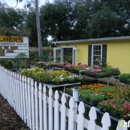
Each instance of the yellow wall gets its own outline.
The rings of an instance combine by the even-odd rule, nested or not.
[[[120,69],[121,73],[130,73],[130,41],[110,41],[108,42],[101,42],[85,43],[77,43],[69,44],[69,46],[76,46],[77,48],[78,53],[77,54],[77,63],[84,63],[88,64],[88,45],[93,44],[106,44],[107,46],[107,58],[106,58],[108,65],[112,66],[113,67],[118,67]],[[66,46],[65,44],[61,44],[63,45],[59,45],[62,46]],[[68,44],[67,45],[68,47]]]
[[[76,45],[77,47],[77,63],[81,63],[88,64],[88,45],[86,44],[81,43]]]
[[[110,44],[110,41],[108,45],[107,43],[107,63],[113,67],[119,67],[119,69],[120,69],[122,73],[130,73],[130,41],[122,42],[124,41],[120,42],[122,41],[119,41],[115,42],[111,42]]]

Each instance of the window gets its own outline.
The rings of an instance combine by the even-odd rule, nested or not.
[[[92,45],[92,56],[91,65],[98,65],[99,63],[102,59],[102,45]]]
[[[106,53],[107,49],[107,46],[106,45],[98,44],[92,44],[94,45],[89,45],[88,50],[89,48],[88,53],[88,64],[89,66],[98,65],[100,61],[102,64],[103,65],[107,64],[106,63],[106,55],[107,51]]]

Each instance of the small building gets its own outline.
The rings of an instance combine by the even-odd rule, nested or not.
[[[58,46],[53,48],[54,52],[53,54],[54,56],[54,62],[69,63],[75,64],[82,63],[87,64],[90,66],[96,65],[100,63],[100,64],[105,65],[105,64],[113,67],[117,67],[120,69],[121,73],[130,73],[130,36],[123,36],[121,37],[100,38],[92,39],[76,40],[60,41],[56,41],[52,43]]]

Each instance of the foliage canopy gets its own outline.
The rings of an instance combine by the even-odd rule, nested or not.
[[[53,3],[48,2],[40,7],[40,14],[41,30],[43,46],[47,46],[49,44],[48,43],[47,39],[49,35],[52,36],[53,40],[74,40],[92,38],[114,37],[119,36],[126,36],[130,35],[130,18],[129,20],[130,12],[130,1],[126,0],[79,0],[71,2],[66,1],[62,2],[61,0],[57,0]],[[35,9],[33,6],[28,8],[22,9],[14,9],[2,3],[0,3],[0,34],[4,33],[3,32],[7,33],[8,31],[3,30],[3,27],[10,28],[12,35],[14,30],[19,34],[17,31],[22,30],[28,30],[23,32],[30,36],[30,46],[37,46],[37,37],[36,18]]]

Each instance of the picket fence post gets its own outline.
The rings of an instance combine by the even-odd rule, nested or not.
[[[57,90],[56,91],[54,95],[55,99],[54,104],[54,109],[55,107],[54,112],[54,130],[59,130],[59,104],[58,100],[59,98],[59,94]]]
[[[71,97],[69,101],[69,107],[70,107],[69,111],[69,115],[68,119],[69,117],[68,122],[68,130],[74,130],[74,116],[75,110],[74,112],[75,103],[73,98]]]
[[[13,102],[15,111],[18,111],[16,110],[17,104],[16,100],[17,98],[17,74],[12,72],[12,76],[14,73],[14,79],[13,83],[14,81],[13,85],[14,89],[14,93],[12,93],[13,98]],[[13,81],[13,77],[11,76],[10,76],[11,77],[10,81],[10,83],[12,79]]]
[[[22,100],[21,104],[21,108],[22,116],[22,120],[24,120],[24,76],[21,76],[21,102]]]
[[[25,100],[25,117],[24,122],[27,123],[28,119],[28,99],[27,94],[28,90],[27,83],[27,78],[28,77],[24,76],[24,86]]]
[[[84,103],[82,102],[80,102],[78,109],[79,112],[78,117],[78,125],[77,130],[83,130],[84,128],[84,115],[83,115],[85,112]]]
[[[89,116],[90,120],[88,122],[88,130],[95,130],[96,126],[95,120],[97,119],[97,115],[95,107],[92,107],[89,112]]]
[[[43,84],[39,83],[39,130],[43,130],[43,119],[42,114],[43,116],[43,111],[42,98],[43,98],[42,95],[42,85]]]
[[[36,126],[36,130],[40,129],[39,128],[38,119],[38,93],[37,82],[35,80],[35,114]]]
[[[44,113],[43,111],[44,119],[44,130],[47,130],[47,102],[46,89],[46,85],[44,83],[43,90],[43,109]]]
[[[116,130],[128,130],[127,127],[126,127],[121,126],[125,124],[123,123],[122,125],[120,121],[122,120],[119,120],[118,123]]]
[[[28,102],[29,106],[28,111],[29,117],[28,118],[29,124],[29,128],[32,129],[32,121],[31,108],[31,93],[30,82],[30,78],[28,76]]]
[[[61,115],[61,124],[60,129],[65,130],[66,130],[66,105],[65,107],[66,99],[65,94],[63,92],[61,99],[62,102],[61,107],[61,112],[62,110]]]
[[[32,100],[31,105],[31,107],[32,111],[31,109],[32,115],[32,130],[35,130],[35,112],[34,114],[35,108],[35,107],[34,103],[35,105],[34,100],[34,81],[35,80],[31,79],[31,102]]]
[[[22,119],[22,109],[21,111],[22,107],[22,89],[21,91],[22,87],[22,79],[21,81],[22,77],[20,74],[20,84],[19,91],[20,89],[19,93],[20,101],[19,113],[20,111],[20,116]]]
[[[25,80],[25,76],[22,77],[23,85],[23,119],[25,123],[26,121],[26,94],[25,83],[26,85]]]
[[[18,114],[19,110],[18,112],[19,106],[19,99],[18,101],[19,97],[19,93],[18,89],[19,89],[18,85],[19,83],[18,74],[16,74],[16,81],[15,85],[16,91],[16,96],[15,100],[16,106],[16,111]]]
[[[101,130],[109,130],[109,128],[111,125],[110,117],[108,113],[106,112],[103,116],[101,121],[103,128],[102,126]]]
[[[28,80],[26,76],[25,77],[25,102],[26,106],[25,104],[26,108],[26,120],[25,124],[26,122],[29,127],[29,112],[28,109],[29,111],[28,107],[29,108],[28,104],[29,106],[28,101]]]
[[[51,87],[49,90],[49,118],[48,116],[49,120],[48,118],[49,124],[49,130],[53,130],[53,101],[52,103],[53,100],[52,95],[53,97],[53,92]]]
[[[18,73],[18,87],[17,85],[18,89],[18,98],[17,96],[18,100],[18,114],[20,117],[20,75]]]

